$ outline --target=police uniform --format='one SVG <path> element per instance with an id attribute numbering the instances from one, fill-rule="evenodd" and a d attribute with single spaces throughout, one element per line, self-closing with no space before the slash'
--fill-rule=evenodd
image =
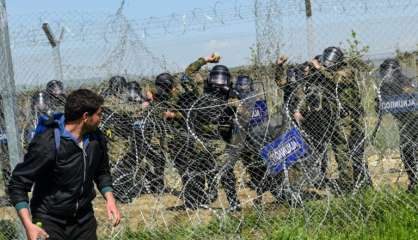
<path id="1" fill-rule="evenodd" d="M 145 176 L 144 171 L 138 171 L 138 167 L 141 159 L 133 147 L 134 143 L 133 138 L 134 137 L 133 126 L 135 114 L 137 107 L 133 106 L 127 106 L 126 101 L 121 97 L 109 96 L 105 98 L 105 103 L 102 109 L 103 114 L 100 127 L 108 139 L 109 147 L 110 165 L 111 165 L 115 198 L 121 202 L 125 203 L 131 201 L 144 187 L 143 180 L 138 180 L 139 176 Z"/>
<path id="2" fill-rule="evenodd" d="M 339 176 L 339 187 L 344 192 L 350 191 L 355 187 L 363 187 L 372 185 L 371 179 L 368 170 L 368 165 L 364 158 L 364 146 L 365 142 L 364 123 L 364 110 L 361 101 L 360 91 L 355 78 L 354 71 L 351 67 L 344 64 L 334 71 L 323 67 L 319 71 L 325 78 L 326 85 L 329 85 L 328 89 L 335 91 L 334 97 L 336 101 L 333 101 L 331 105 L 331 111 L 337 113 L 336 125 L 331 140 L 332 146 L 338 166 Z"/>
<path id="3" fill-rule="evenodd" d="M 282 115 L 285 120 L 282 124 L 281 132 L 284 132 L 293 126 L 297 125 L 292 116 L 297 111 L 301 113 L 304 119 L 299 127 L 303 136 L 311 151 L 310 156 L 307 160 L 303 162 L 303 166 L 310 171 L 301 170 L 309 178 L 302 181 L 322 188 L 327 181 L 326 172 L 328 159 L 327 156 L 327 144 L 331 136 L 332 129 L 328 124 L 333 121 L 330 109 L 330 93 L 329 86 L 325 85 L 323 81 L 324 77 L 317 72 L 308 74 L 306 69 L 309 68 L 309 63 L 294 65 L 276 65 L 275 78 L 276 83 L 283 91 L 284 106 Z M 300 168 L 295 168 L 289 173 L 293 176 L 302 174 Z"/>
<path id="4" fill-rule="evenodd" d="M 256 191 L 256 198 L 254 202 L 257 204 L 261 202 L 263 193 L 270 191 L 276 199 L 281 202 L 285 199 L 282 191 L 283 175 L 272 175 L 265 162 L 261 157 L 260 152 L 263 147 L 274 139 L 280 134 L 280 129 L 281 125 L 276 126 L 267 118 L 266 113 L 257 113 L 257 109 L 255 109 L 256 102 L 254 97 L 244 100 L 242 100 L 237 112 L 239 125 L 238 135 L 240 136 L 241 142 L 236 144 L 242 147 L 239 148 L 239 156 L 248 173 L 250 182 L 250 187 Z"/>
<path id="5" fill-rule="evenodd" d="M 403 162 L 409 180 L 408 191 L 416 191 L 416 186 L 418 183 L 418 145 L 417 147 L 418 139 L 418 111 L 412 111 L 392 113 L 396 120 L 399 129 L 400 139 L 400 147 L 401 159 Z M 410 79 L 403 75 L 399 75 L 393 82 L 382 82 L 381 91 L 382 96 L 396 96 L 403 95 L 416 97 L 418 93 L 417 91 L 418 87 L 415 79 Z"/>
<path id="6" fill-rule="evenodd" d="M 182 80 L 182 85 L 185 91 L 179 99 L 179 106 L 183 109 L 188 109 L 182 113 L 186 121 L 186 127 L 190 135 L 189 152 L 194 153 L 188 160 L 185 173 L 183 177 L 185 204 L 191 206 L 209 204 L 217 198 L 217 191 L 216 176 L 220 176 L 220 182 L 224 188 L 231 207 L 236 208 L 239 204 L 236 189 L 236 179 L 233 170 L 235 165 L 232 158 L 227 154 L 232 134 L 233 120 L 235 109 L 227 104 L 228 102 L 227 96 L 215 93 L 209 93 L 206 89 L 202 95 L 194 76 L 206 62 L 202 57 L 185 69 L 185 75 Z M 208 186 L 207 190 L 205 190 L 205 180 Z"/>
<path id="7" fill-rule="evenodd" d="M 169 146 L 172 142 L 171 134 L 173 131 L 172 124 L 166 121 L 163 116 L 164 112 L 168 111 L 172 107 L 170 99 L 161 99 L 157 98 L 151 102 L 144 116 L 144 129 L 141 130 L 146 141 L 145 147 L 147 154 L 147 158 L 149 159 L 152 166 L 152 171 L 148 172 L 147 177 L 150 184 L 150 191 L 156 193 L 162 193 L 166 191 L 164 180 L 165 176 L 164 172 L 167 161 L 166 156 Z"/>

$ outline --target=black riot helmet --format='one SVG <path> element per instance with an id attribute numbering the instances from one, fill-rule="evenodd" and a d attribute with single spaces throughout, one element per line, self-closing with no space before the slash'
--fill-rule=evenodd
<path id="1" fill-rule="evenodd" d="M 127 97 L 128 101 L 135 102 L 143 102 L 144 100 L 144 99 L 141 94 L 141 88 L 138 82 L 134 81 L 132 81 L 127 83 Z"/>
<path id="2" fill-rule="evenodd" d="M 109 83 L 108 90 L 109 90 L 111 94 L 120 94 L 124 92 L 127 86 L 127 82 L 125 78 L 121 76 L 114 76 L 110 78 Z"/>
<path id="3" fill-rule="evenodd" d="M 254 84 L 252 79 L 247 75 L 240 75 L 238 76 L 237 76 L 235 85 L 234 89 L 238 94 L 239 99 L 243 99 L 247 97 L 253 92 L 254 92 Z"/>
<path id="4" fill-rule="evenodd" d="M 380 77 L 386 80 L 391 80 L 395 78 L 399 78 L 401 75 L 401 67 L 399 61 L 393 58 L 389 58 L 385 60 L 384 61 L 380 66 L 379 69 L 379 73 Z"/>
<path id="5" fill-rule="evenodd" d="M 295 84 L 298 82 L 302 81 L 304 78 L 304 67 L 305 69 L 307 65 L 305 64 L 300 64 L 300 65 L 288 67 L 286 74 L 287 83 L 290 84 Z"/>
<path id="6" fill-rule="evenodd" d="M 174 79 L 172 75 L 168 73 L 162 73 L 158 75 L 155 80 L 155 86 L 159 88 L 163 89 L 167 91 L 170 91 L 174 86 Z"/>
<path id="7" fill-rule="evenodd" d="M 32 109 L 36 112 L 42 114 L 51 114 L 51 111 L 49 105 L 49 100 L 48 94 L 42 91 L 37 91 L 39 92 L 35 92 L 32 96 Z"/>
<path id="8" fill-rule="evenodd" d="M 226 66 L 222 65 L 217 65 L 212 68 L 212 69 L 209 74 L 209 76 L 206 81 L 205 84 L 205 91 L 208 92 L 217 93 L 221 94 L 225 96 L 228 96 L 230 92 L 232 86 L 231 75 L 228 68 Z"/>
<path id="9" fill-rule="evenodd" d="M 65 94 L 64 89 L 64 85 L 62 81 L 56 80 L 52 80 L 48 82 L 46 86 L 46 92 L 51 95 L 57 97 L 64 96 Z"/>
<path id="10" fill-rule="evenodd" d="M 156 98 L 160 101 L 167 101 L 170 97 L 170 95 L 172 91 L 174 88 L 174 78 L 171 74 L 167 73 L 161 73 L 163 74 L 159 74 L 156 78 L 155 81 L 156 91 L 157 89 Z"/>
<path id="11" fill-rule="evenodd" d="M 321 62 L 322 65 L 328 68 L 336 68 L 340 66 L 343 62 L 344 58 L 344 54 L 340 48 L 336 47 L 329 47 L 327 48 L 326 48 L 320 58 Z"/>
<path id="12" fill-rule="evenodd" d="M 238 75 L 236 81 L 235 89 L 241 92 L 246 92 L 253 91 L 254 89 L 254 84 L 252 79 L 247 75 Z"/>

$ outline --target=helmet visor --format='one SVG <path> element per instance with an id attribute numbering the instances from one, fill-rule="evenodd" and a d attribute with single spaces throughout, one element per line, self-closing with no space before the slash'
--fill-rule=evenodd
<path id="1" fill-rule="evenodd" d="M 130 101 L 139 102 L 143 102 L 144 99 L 143 98 L 138 90 L 139 89 L 133 88 L 129 89 L 128 90 L 128 100 Z"/>
<path id="2" fill-rule="evenodd" d="M 237 90 L 242 93 L 246 93 L 251 91 L 252 90 L 250 85 L 248 84 L 240 84 L 238 85 L 237 86 Z"/>
<path id="3" fill-rule="evenodd" d="M 62 85 L 55 85 L 49 88 L 49 92 L 55 96 L 65 95 L 64 94 L 64 90 Z"/>
<path id="4" fill-rule="evenodd" d="M 227 75 L 220 73 L 213 73 L 215 74 L 211 74 L 210 77 L 209 81 L 211 84 L 218 85 L 228 85 L 229 77 Z"/>
<path id="5" fill-rule="evenodd" d="M 321 62 L 323 66 L 327 67 L 331 67 L 338 63 L 339 63 L 341 57 L 337 52 L 333 51 L 326 54 L 323 54 L 321 57 Z"/>
<path id="6" fill-rule="evenodd" d="M 388 65 L 390 66 L 382 67 L 381 67 L 378 74 L 381 79 L 388 80 L 392 79 L 397 75 L 399 75 L 400 71 L 401 71 L 399 67 L 392 65 Z"/>
<path id="7" fill-rule="evenodd" d="M 45 94 L 40 94 L 36 96 L 33 101 L 33 106 L 34 104 L 35 109 L 41 112 L 46 112 L 48 108 L 47 100 L 46 99 L 44 95 Z"/>
<path id="8" fill-rule="evenodd" d="M 324 66 L 328 68 L 333 66 L 338 62 L 336 62 L 329 60 L 325 60 L 322 62 L 323 66 Z"/>
<path id="9" fill-rule="evenodd" d="M 293 83 L 297 82 L 298 78 L 299 77 L 296 69 L 294 68 L 290 68 L 287 72 L 287 80 L 289 83 Z"/>

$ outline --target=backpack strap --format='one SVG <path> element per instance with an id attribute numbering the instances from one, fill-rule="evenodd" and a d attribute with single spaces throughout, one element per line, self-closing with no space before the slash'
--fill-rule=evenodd
<path id="1" fill-rule="evenodd" d="M 55 129 L 54 127 L 54 139 L 56 152 L 57 154 L 60 146 L 60 137 L 61 139 L 60 133 L 60 129 L 56 127 Z"/>

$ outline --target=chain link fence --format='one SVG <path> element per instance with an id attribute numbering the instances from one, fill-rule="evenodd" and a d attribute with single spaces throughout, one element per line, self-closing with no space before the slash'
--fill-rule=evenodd
<path id="1" fill-rule="evenodd" d="M 19 136 L 23 150 L 27 146 L 40 114 L 63 111 L 65 98 L 45 89 L 47 82 L 53 79 L 63 81 L 66 93 L 81 87 L 91 89 L 105 97 L 104 113 L 101 128 L 108 138 L 114 190 L 124 217 L 121 225 L 115 228 L 108 222 L 103 197 L 98 197 L 93 204 L 99 224 L 98 235 L 102 239 L 207 238 L 219 239 L 298 238 L 351 238 L 345 231 L 358 234 L 355 238 L 366 237 L 371 224 L 383 222 L 386 215 L 397 215 L 411 227 L 417 222 L 404 212 L 417 213 L 415 186 L 418 168 L 417 143 L 418 132 L 416 63 L 417 27 L 412 23 L 417 19 L 418 5 L 413 1 L 343 1 L 329 0 L 313 1 L 243 0 L 230 3 L 218 2 L 210 9 L 196 9 L 163 17 L 131 19 L 124 15 L 125 0 L 114 14 L 71 12 L 65 14 L 45 13 L 8 17 L 16 88 Z M 3 180 L 0 184 L 0 239 L 17 239 L 16 211 L 8 202 L 6 184 L 10 171 L 4 120 L 2 120 L 1 155 Z M 211 70 L 213 66 L 197 56 L 219 50 L 226 62 L 231 61 L 230 78 Z M 174 82 L 172 86 L 154 84 L 156 76 L 169 71 Z M 336 48 L 323 52 L 329 46 L 339 47 L 344 55 L 343 59 Z M 234 64 L 228 55 L 238 51 Z M 220 88 L 216 84 L 228 79 L 232 80 Z M 400 227 L 396 220 L 383 223 Z M 410 232 L 400 238 L 413 238 Z M 159 75 L 160 79 L 167 80 L 167 75 Z M 393 58 L 381 65 L 386 58 Z"/>

